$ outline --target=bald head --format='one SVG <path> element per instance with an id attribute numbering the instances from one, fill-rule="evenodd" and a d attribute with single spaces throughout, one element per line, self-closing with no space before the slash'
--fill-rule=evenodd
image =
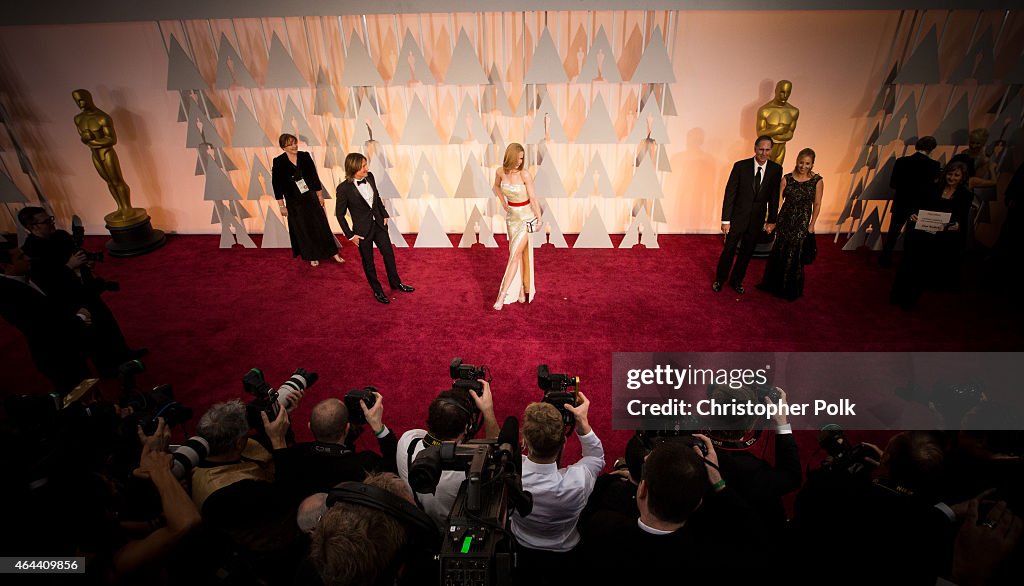
<path id="1" fill-rule="evenodd" d="M 316 440 L 325 443 L 341 443 L 347 432 L 349 420 L 348 411 L 344 403 L 336 397 L 322 401 L 315 405 L 310 416 L 309 428 Z"/>

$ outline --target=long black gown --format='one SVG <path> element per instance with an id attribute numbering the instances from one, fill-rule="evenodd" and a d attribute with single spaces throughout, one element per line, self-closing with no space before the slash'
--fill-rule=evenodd
<path id="1" fill-rule="evenodd" d="M 337 241 L 332 232 L 324 209 L 320 206 L 317 194 L 323 188 L 311 156 L 306 152 L 299 151 L 297 155 L 297 165 L 293 165 L 284 153 L 273 160 L 272 177 L 275 199 L 285 199 L 288 214 L 287 220 L 293 256 L 300 256 L 307 261 L 318 261 L 327 259 L 337 254 L 339 249 Z M 301 194 L 296 182 L 298 178 L 304 179 L 309 190 Z"/>
<path id="2" fill-rule="evenodd" d="M 775 231 L 776 239 L 768 260 L 763 278 L 758 287 L 775 295 L 790 300 L 794 300 L 802 296 L 804 287 L 804 267 L 801 256 L 805 238 L 814 236 L 808 230 L 816 194 L 816 187 L 821 178 L 820 174 L 802 182 L 796 181 L 791 174 L 785 175 L 786 187 L 783 193 L 784 200 L 779 214 Z"/>

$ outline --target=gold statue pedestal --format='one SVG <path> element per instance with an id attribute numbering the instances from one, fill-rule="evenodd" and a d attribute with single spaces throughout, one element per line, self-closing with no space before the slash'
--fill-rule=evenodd
<path id="1" fill-rule="evenodd" d="M 113 238 L 106 243 L 107 252 L 112 256 L 117 257 L 126 257 L 139 256 L 160 248 L 166 241 L 166 236 L 163 231 L 153 229 L 150 218 L 144 208 L 128 208 L 130 209 L 116 211 L 105 216 L 106 227 Z"/>

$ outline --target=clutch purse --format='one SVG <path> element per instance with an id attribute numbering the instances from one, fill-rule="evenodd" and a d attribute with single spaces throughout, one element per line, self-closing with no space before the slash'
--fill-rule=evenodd
<path id="1" fill-rule="evenodd" d="M 526 228 L 528 233 L 534 233 L 538 231 L 541 227 L 541 223 L 539 218 L 534 218 L 525 222 Z"/>

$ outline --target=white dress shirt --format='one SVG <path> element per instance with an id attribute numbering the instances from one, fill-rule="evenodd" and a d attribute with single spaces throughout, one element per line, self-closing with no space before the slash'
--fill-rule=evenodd
<path id="1" fill-rule="evenodd" d="M 422 509 L 431 517 L 440 528 L 446 528 L 449 515 L 462 483 L 466 478 L 466 473 L 462 471 L 443 470 L 441 474 L 436 490 L 434 494 L 416 494 Z M 426 447 L 422 439 L 428 433 L 424 429 L 413 429 L 404 433 L 399 440 L 397 447 L 396 460 L 398 474 L 408 486 L 409 481 L 408 448 L 414 439 L 420 439 L 415 449 L 412 460 Z"/>
<path id="2" fill-rule="evenodd" d="M 363 180 L 356 180 L 356 187 L 367 204 L 368 206 L 373 207 L 373 190 L 368 181 L 369 180 Z M 358 181 L 364 181 L 363 183 L 359 183 Z"/>
<path id="3" fill-rule="evenodd" d="M 540 464 L 523 457 L 522 472 L 522 488 L 533 495 L 533 509 L 529 515 L 522 517 L 517 513 L 512 516 L 512 531 L 520 544 L 532 549 L 565 552 L 576 546 L 580 538 L 576 527 L 579 517 L 594 487 L 596 479 L 605 465 L 603 444 L 592 430 L 589 434 L 578 436 L 582 447 L 582 458 L 573 465 L 559 469 L 555 463 Z"/>

